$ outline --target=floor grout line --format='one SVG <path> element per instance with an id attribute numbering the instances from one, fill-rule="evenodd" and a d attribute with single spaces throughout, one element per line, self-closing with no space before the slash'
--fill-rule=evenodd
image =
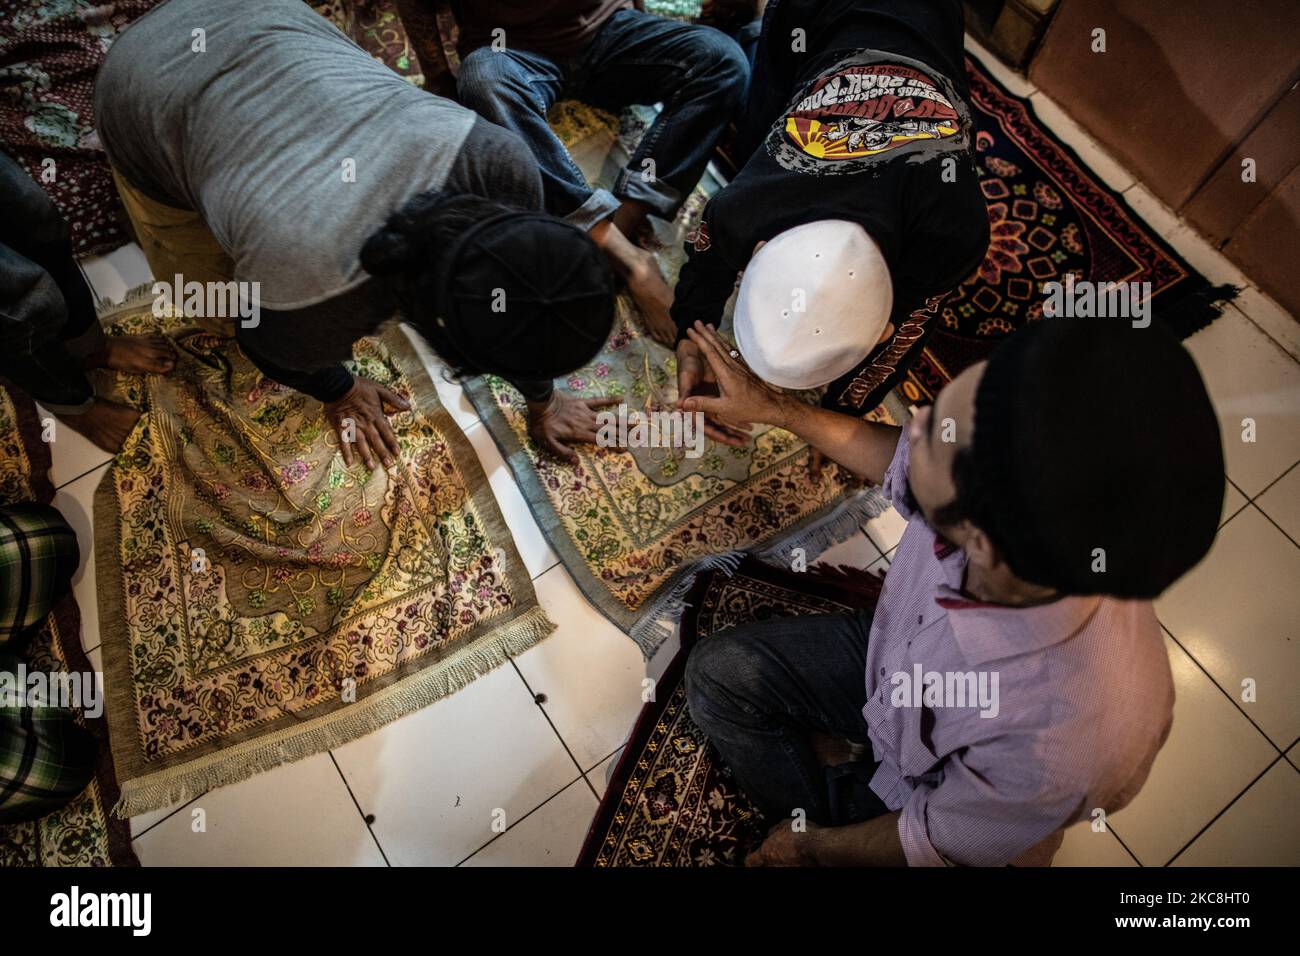
<path id="1" fill-rule="evenodd" d="M 503 831 L 487 841 L 452 866 L 459 867 L 492 844 L 496 842 L 516 828 L 526 820 L 580 780 L 585 781 L 585 777 L 582 773 L 562 786 L 536 806 L 518 818 Z"/>
<path id="2" fill-rule="evenodd" d="M 361 818 L 372 838 L 386 865 L 391 868 L 392 864 L 387 855 L 365 812 L 361 807 L 357 798 L 345 775 L 341 769 L 332 750 L 328 750 L 327 753 Z"/>
<path id="3" fill-rule="evenodd" d="M 1219 819 L 1274 767 L 1279 760 L 1284 760 L 1284 756 L 1280 755 L 1273 760 L 1234 797 L 1207 823 L 1189 839 L 1185 845 L 1174 854 L 1163 866 L 1168 867 L 1212 827 L 1215 822 Z"/>

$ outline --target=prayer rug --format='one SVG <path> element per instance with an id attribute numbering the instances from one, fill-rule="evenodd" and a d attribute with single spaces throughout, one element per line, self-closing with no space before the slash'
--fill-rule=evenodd
<path id="1" fill-rule="evenodd" d="M 645 705 L 612 775 L 577 862 L 578 867 L 678 867 L 743 865 L 746 854 L 762 842 L 769 826 L 739 788 L 702 731 L 691 718 L 685 695 L 683 673 L 690 652 L 696 643 L 735 625 L 781 617 L 835 613 L 876 604 L 881 580 L 860 569 L 814 567 L 800 574 L 746 558 L 733 573 L 709 570 L 698 577 L 682 619 L 681 648 L 656 686 L 655 700 Z"/>
<path id="2" fill-rule="evenodd" d="M 1183 259 L 1070 149 L 1040 123 L 1028 100 L 1011 95 L 975 59 L 967 58 L 977 165 L 990 219 L 991 246 L 980 268 L 947 296 L 936 297 L 911 316 L 920 328 L 935 327 L 899 388 L 907 402 L 926 403 L 959 372 L 988 356 L 1000 338 L 1029 323 L 1043 319 L 1044 283 L 1064 283 L 1067 276 L 1096 283 L 1150 283 L 1150 315 L 1183 339 L 1212 321 L 1221 311 L 1221 303 L 1236 294 L 1231 286 L 1214 286 Z M 869 392 L 881 370 L 867 368 L 853 387 Z"/>
<path id="3" fill-rule="evenodd" d="M 82 793 L 58 811 L 29 822 L 0 826 L 0 867 L 139 866 L 132 847 L 128 822 L 110 815 L 109 810 L 119 797 L 105 715 L 93 719 L 77 710 L 77 721 L 91 732 L 99 747 L 95 776 Z M 55 493 L 49 481 L 50 447 L 40 439 L 42 427 L 34 401 L 0 378 L 0 504 L 33 501 L 49 504 Z M 59 600 L 22 651 L 23 660 L 32 671 L 90 673 L 93 669 L 81 647 L 80 610 L 70 590 Z"/>
<path id="4" fill-rule="evenodd" d="M 739 450 L 707 440 L 699 457 L 687 457 L 684 448 L 574 446 L 580 461 L 575 467 L 538 452 L 527 435 L 527 415 L 522 396 L 502 379 L 486 376 L 467 381 L 466 390 L 510 467 L 542 531 L 589 602 L 632 637 L 648 658 L 673 632 L 683 598 L 697 572 L 709 567 L 734 566 L 743 550 L 764 549 L 788 562 L 798 548 L 809 563 L 823 550 L 857 532 L 862 523 L 887 508 L 881 496 L 847 472 L 828 465 L 819 481 L 809 475 L 809 447 L 787 431 L 761 426 L 748 446 Z M 576 396 L 625 398 L 628 411 L 649 414 L 673 410 L 677 401 L 675 356 L 643 333 L 636 307 L 626 292 L 619 294 L 614 332 L 594 360 L 555 385 Z M 629 111 L 623 120 L 568 100 L 551 112 L 550 123 L 592 181 L 608 184 L 653 115 L 644 110 Z M 655 221 L 654 249 L 671 286 L 684 260 L 684 241 L 720 180 L 708 172 L 672 224 Z M 874 413 L 876 420 L 893 420 L 882 408 Z"/>
<path id="5" fill-rule="evenodd" d="M 97 571 L 109 719 L 123 793 L 116 812 L 134 816 L 339 745 L 452 693 L 552 631 L 472 448 L 442 406 L 404 331 L 394 323 L 354 346 L 354 370 L 408 397 L 413 410 L 389 417 L 403 450 L 391 469 L 345 468 L 320 403 L 265 379 L 229 339 L 195 327 L 181 317 L 154 318 L 148 297 L 137 296 L 102 319 L 112 335 L 164 331 L 178 354 L 175 371 L 166 377 L 107 376 L 114 398 L 146 410 L 95 495 Z"/>

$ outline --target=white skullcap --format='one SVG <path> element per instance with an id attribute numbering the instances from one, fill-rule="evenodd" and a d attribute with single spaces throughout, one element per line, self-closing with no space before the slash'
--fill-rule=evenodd
<path id="1" fill-rule="evenodd" d="M 856 367 L 878 343 L 890 318 L 892 306 L 892 281 L 880 248 L 860 224 L 839 220 L 821 220 L 788 229 L 763 245 L 751 260 L 742 277 L 734 313 L 734 328 L 738 349 L 749 367 L 763 380 L 783 388 L 804 389 L 826 385 Z"/>

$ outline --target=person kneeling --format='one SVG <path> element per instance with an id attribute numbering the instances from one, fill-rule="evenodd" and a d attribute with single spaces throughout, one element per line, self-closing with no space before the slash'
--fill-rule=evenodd
<path id="1" fill-rule="evenodd" d="M 767 818 L 781 821 L 748 860 L 751 864 L 964 865 L 1048 864 L 1066 827 L 1101 810 L 1111 815 L 1133 800 L 1170 730 L 1175 689 L 1153 600 L 1206 555 L 1217 533 L 1224 491 L 1224 463 L 1218 424 L 1199 372 L 1187 351 L 1163 329 L 1104 320 L 1056 318 L 1010 335 L 988 359 L 962 372 L 901 430 L 803 404 L 754 377 L 710 327 L 699 324 L 689 332 L 716 375 L 720 396 L 688 398 L 683 405 L 740 422 L 762 421 L 788 428 L 841 465 L 878 482 L 907 522 L 874 612 L 763 622 L 726 631 L 700 642 L 687 662 L 686 689 L 691 713 Z M 867 746 L 875 760 L 851 762 L 844 741 Z M 784 819 L 807 817 L 803 833 Z"/>

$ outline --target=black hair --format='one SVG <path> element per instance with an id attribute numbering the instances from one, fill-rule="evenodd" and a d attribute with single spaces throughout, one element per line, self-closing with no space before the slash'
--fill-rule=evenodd
<path id="1" fill-rule="evenodd" d="M 432 190 L 415 195 L 390 216 L 385 224 L 365 241 L 360 254 L 361 265 L 372 276 L 397 278 L 396 294 L 406 319 L 411 322 L 449 367 L 453 378 L 472 376 L 485 371 L 468 360 L 454 344 L 439 321 L 445 308 L 436 286 L 439 251 L 449 249 L 456 239 L 473 225 L 489 217 L 518 210 L 512 206 L 472 194 Z"/>

